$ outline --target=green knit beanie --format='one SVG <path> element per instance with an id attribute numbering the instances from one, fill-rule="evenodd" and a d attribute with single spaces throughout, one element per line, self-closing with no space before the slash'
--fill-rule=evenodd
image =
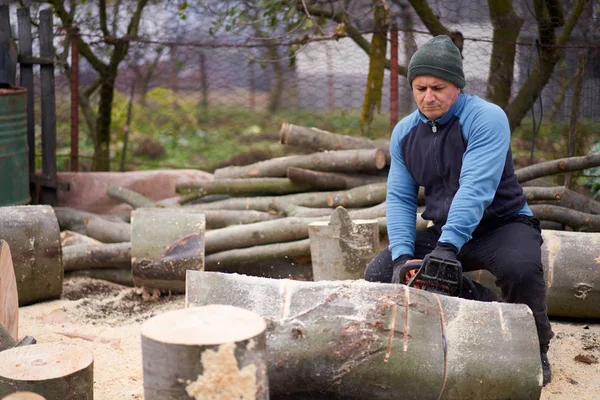
<path id="1" fill-rule="evenodd" d="M 415 52 L 410 61 L 408 68 L 408 79 L 410 87 L 412 88 L 412 82 L 415 77 L 421 75 L 431 75 L 443 79 L 452 83 L 460 89 L 464 88 L 466 84 L 463 69 L 462 57 L 458 48 L 448 36 L 444 35 L 440 35 L 433 38 L 423 45 Z"/>

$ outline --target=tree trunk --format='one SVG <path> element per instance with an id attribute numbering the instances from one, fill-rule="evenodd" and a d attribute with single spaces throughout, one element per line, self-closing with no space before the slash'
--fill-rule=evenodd
<path id="1" fill-rule="evenodd" d="M 522 168 L 515 171 L 519 182 L 522 183 L 538 178 L 559 173 L 581 170 L 600 166 L 600 154 L 594 154 L 585 156 L 558 159 L 539 163 Z"/>
<path id="2" fill-rule="evenodd" d="M 84 222 L 86 232 L 85 232 L 88 237 L 98 240 L 104 243 L 119 243 L 131 241 L 131 224 L 124 222 L 112 222 L 98 217 L 94 217 L 85 221 Z"/>
<path id="3" fill-rule="evenodd" d="M 541 370 L 537 334 L 531 313 L 525 305 L 489 302 L 485 303 L 438 295 L 404 286 L 360 281 L 308 282 L 269 279 L 218 273 L 190 271 L 187 278 L 186 305 L 192 307 L 215 303 L 243 307 L 268 319 L 268 372 L 271 395 L 287 395 L 300 392 L 325 393 L 331 397 L 382 399 L 419 399 L 431 398 L 462 399 L 472 398 L 503 399 L 509 398 L 538 399 L 541 392 Z"/>
<path id="4" fill-rule="evenodd" d="M 314 171 L 306 169 L 291 167 L 287 169 L 287 175 L 290 180 L 294 182 L 307 184 L 313 190 L 342 190 L 349 189 L 374 183 L 386 182 L 388 178 L 384 176 L 362 175 L 353 175 L 349 174 Z"/>
<path id="5" fill-rule="evenodd" d="M 95 245 L 93 244 L 79 244 L 63 247 L 63 268 L 65 272 L 76 270 L 102 268 L 123 268 L 131 266 L 131 242 L 124 242 L 122 243 L 115 243 Z"/>
<path id="6" fill-rule="evenodd" d="M 217 304 L 203 307 L 189 308 L 168 312 L 152 318 L 143 324 L 141 333 L 144 379 L 144 399 L 151 400 L 218 399 L 269 400 L 269 386 L 267 374 L 266 323 L 259 315 L 240 308 Z"/>
<path id="7" fill-rule="evenodd" d="M 363 220 L 352 220 L 344 208 L 338 207 L 331 216 L 330 221 L 321 221 L 310 223 L 308 227 L 310 243 L 310 251 L 313 270 L 313 281 L 332 280 L 363 279 L 366 266 L 379 252 L 379 223 L 377 219 Z"/>
<path id="8" fill-rule="evenodd" d="M 112 222 L 125 222 L 125 219 L 129 220 L 129 217 L 126 218 L 114 215 L 105 215 L 97 214 L 66 207 L 55 207 L 54 211 L 58 221 L 61 232 L 62 231 L 68 230 L 86 235 L 86 229 L 84 224 L 86 220 L 97 217 Z"/>
<path id="9" fill-rule="evenodd" d="M 22 306 L 40 301 L 59 298 L 62 290 L 63 271 L 61 261 L 61 248 L 59 224 L 51 206 L 24 206 L 0 207 L 0 231 L 3 237 L 10 246 L 15 276 L 16 276 L 19 299 L 19 305 Z"/>
<path id="10" fill-rule="evenodd" d="M 31 346 L 16 347 L 0 353 L 0 398 L 16 391 L 29 391 L 37 393 L 49 399 L 74 400 L 93 400 L 93 354 L 84 347 L 56 342 L 42 343 Z"/>
<path id="11" fill-rule="evenodd" d="M 275 158 L 244 166 L 239 167 L 233 166 L 215 170 L 214 175 L 215 179 L 235 178 L 278 177 L 283 177 L 287 176 L 287 168 L 291 167 L 304 168 L 314 170 L 332 172 L 344 172 L 375 171 L 380 170 L 386 166 L 385 153 L 380 149 L 359 149 L 357 150 L 345 150 L 315 153 L 307 155 L 301 155 Z"/>
<path id="12" fill-rule="evenodd" d="M 107 191 L 107 195 L 112 198 L 123 202 L 130 205 L 134 208 L 149 207 L 156 207 L 156 202 L 153 201 L 145 196 L 138 193 L 132 190 L 118 186 L 112 185 Z"/>
<path id="13" fill-rule="evenodd" d="M 545 280 L 547 287 L 547 299 L 548 315 L 556 317 L 587 318 L 600 318 L 600 291 L 594 288 L 600 287 L 600 273 L 598 266 L 597 250 L 600 246 L 600 233 L 583 233 L 543 230 L 542 235 L 544 242 L 542 249 L 542 260 L 544 267 Z M 495 284 L 495 278 L 486 270 L 466 273 L 474 280 L 491 289 L 499 291 Z"/>
<path id="14" fill-rule="evenodd" d="M 138 287 L 154 288 L 182 292 L 185 287 L 185 270 L 204 270 L 204 246 L 205 216 L 201 213 L 178 209 L 140 208 L 132 212 L 131 258 L 133 282 Z"/>
<path id="15" fill-rule="evenodd" d="M 529 206 L 535 217 L 541 220 L 547 220 L 557 222 L 570 227 L 574 230 L 584 232 L 600 232 L 600 215 L 593 215 L 566 208 L 547 204 L 545 205 L 542 204 L 538 205 L 533 204 Z"/>
<path id="16" fill-rule="evenodd" d="M 96 129 L 94 137 L 94 151 L 92 163 L 92 171 L 110 171 L 110 144 L 111 134 L 112 108 L 114 96 L 114 86 L 116 78 L 115 70 L 109 73 L 101 74 L 102 82 L 100 89 L 100 98 L 98 108 L 98 113 L 96 123 Z"/>
<path id="17" fill-rule="evenodd" d="M 76 277 L 84 277 L 112 282 L 123 286 L 134 287 L 130 264 L 127 268 L 113 268 L 91 269 L 76 270 L 70 271 L 65 271 L 65 278 Z"/>
<path id="18" fill-rule="evenodd" d="M 0 327 L 3 327 L 13 340 L 18 340 L 19 304 L 17 285 L 10 248 L 8 244 L 5 240 L 0 239 Z M 2 345 L 2 340 L 0 337 L 0 352 Z"/>
<path id="19" fill-rule="evenodd" d="M 234 196 L 247 195 L 280 195 L 303 192 L 310 190 L 311 186 L 309 184 L 301 182 L 295 182 L 287 178 L 252 178 L 248 179 L 218 179 L 210 181 L 201 181 L 193 183 L 176 184 L 176 192 L 182 195 L 188 201 L 211 194 L 226 194 Z"/>
<path id="20" fill-rule="evenodd" d="M 206 210 L 198 209 L 193 206 L 188 206 L 181 208 L 184 210 L 195 211 L 203 213 L 206 219 L 206 229 L 215 229 L 222 228 L 233 225 L 240 225 L 280 219 L 280 216 L 265 212 L 250 210 Z"/>

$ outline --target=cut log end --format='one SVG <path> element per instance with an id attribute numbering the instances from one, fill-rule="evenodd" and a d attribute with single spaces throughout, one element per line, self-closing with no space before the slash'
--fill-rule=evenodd
<path id="1" fill-rule="evenodd" d="M 386 154 L 383 149 L 378 148 L 375 155 L 375 165 L 378 170 L 379 170 L 383 169 L 386 165 Z"/>
<path id="2" fill-rule="evenodd" d="M 87 349 L 80 346 L 68 345 L 56 342 L 19 347 L 0 352 L 0 396 L 4 396 L 16 391 L 31 391 L 52 399 L 84 400 L 93 398 L 93 354 Z"/>
<path id="3" fill-rule="evenodd" d="M 211 305 L 209 306 L 179 310 L 157 316 L 146 322 L 142 328 L 142 335 L 157 342 L 186 345 L 198 345 L 202 346 L 219 344 L 231 342 L 238 342 L 250 339 L 258 335 L 266 329 L 266 324 L 262 318 L 253 312 L 230 306 L 222 305 Z"/>
<path id="4" fill-rule="evenodd" d="M 17 286 L 10 249 L 8 243 L 0 239 L 0 325 L 4 326 L 7 332 L 14 340 L 18 340 L 18 311 L 19 303 Z"/>
<path id="5" fill-rule="evenodd" d="M 36 393 L 30 392 L 17 392 L 2 398 L 2 400 L 46 400 L 46 398 Z"/>

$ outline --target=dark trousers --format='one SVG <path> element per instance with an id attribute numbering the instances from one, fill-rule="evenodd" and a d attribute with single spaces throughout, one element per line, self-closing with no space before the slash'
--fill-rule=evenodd
<path id="1" fill-rule="evenodd" d="M 458 255 L 464 271 L 486 269 L 495 276 L 497 286 L 501 288 L 503 301 L 510 303 L 522 303 L 528 305 L 533 313 L 541 346 L 546 346 L 554 335 L 547 315 L 546 298 L 546 287 L 541 259 L 541 245 L 543 241 L 537 219 L 525 216 L 516 216 L 509 220 L 489 226 L 481 226 L 475 231 L 471 240 L 465 244 Z M 393 270 L 393 263 L 390 250 L 386 248 L 369 263 L 365 272 L 365 280 L 376 282 L 391 282 Z M 441 232 L 439 227 L 434 226 L 416 233 L 414 259 L 421 259 L 435 248 Z"/>

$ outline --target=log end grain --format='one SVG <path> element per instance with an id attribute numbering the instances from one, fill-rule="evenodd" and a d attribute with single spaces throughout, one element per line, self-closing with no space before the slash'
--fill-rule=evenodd
<path id="1" fill-rule="evenodd" d="M 2 400 L 46 400 L 46 398 L 36 393 L 30 392 L 16 392 L 14 393 L 2 398 Z"/>
<path id="2" fill-rule="evenodd" d="M 9 245 L 6 241 L 0 239 L 0 323 L 14 340 L 18 340 L 18 313 L 19 303 L 16 279 Z"/>

